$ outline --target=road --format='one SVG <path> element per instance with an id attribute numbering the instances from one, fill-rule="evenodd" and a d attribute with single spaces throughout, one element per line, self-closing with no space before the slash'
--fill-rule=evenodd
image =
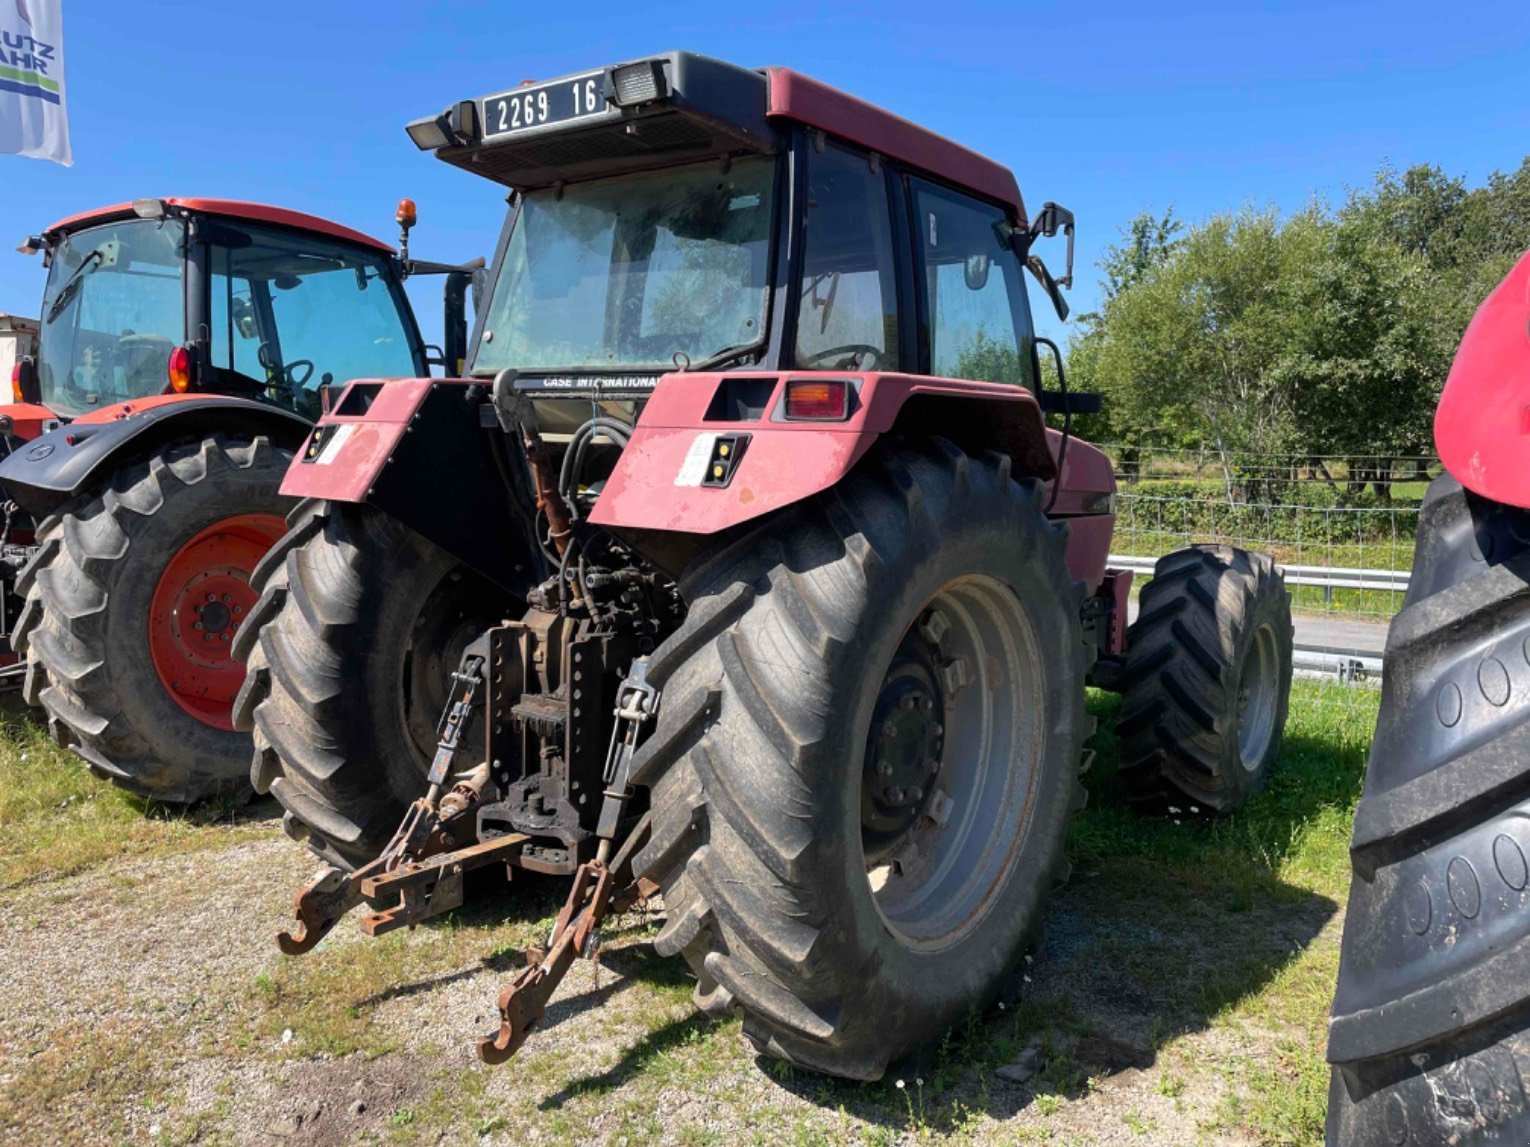
<path id="1" fill-rule="evenodd" d="M 1293 615 L 1296 648 L 1340 652 L 1370 658 L 1381 658 L 1384 649 L 1388 627 L 1388 622 L 1366 620 L 1329 614 L 1298 612 Z M 1134 621 L 1137 613 L 1137 601 L 1130 602 L 1129 621 Z"/>

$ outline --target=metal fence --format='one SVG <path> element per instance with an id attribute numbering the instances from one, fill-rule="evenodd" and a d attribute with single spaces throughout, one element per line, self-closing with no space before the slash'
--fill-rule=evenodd
<path id="1" fill-rule="evenodd" d="M 1153 450 L 1106 445 L 1118 472 L 1117 519 L 1112 561 L 1148 572 L 1152 559 L 1186 544 L 1215 541 L 1271 554 L 1283 568 L 1296 610 L 1378 622 L 1389 620 L 1401 605 L 1411 568 L 1421 500 L 1440 464 L 1433 458 L 1346 458 L 1272 455 L 1220 457 L 1213 451 Z"/>

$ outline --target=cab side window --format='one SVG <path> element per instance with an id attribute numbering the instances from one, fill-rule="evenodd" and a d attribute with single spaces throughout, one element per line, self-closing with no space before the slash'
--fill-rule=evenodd
<path id="1" fill-rule="evenodd" d="M 1030 357 L 1031 325 L 1019 260 L 1007 241 L 1008 220 L 1001 209 L 917 179 L 912 181 L 918 247 L 921 259 L 930 343 L 931 375 L 971 380 L 1033 385 Z"/>
<path id="2" fill-rule="evenodd" d="M 804 270 L 797 324 L 795 364 L 800 369 L 892 371 L 898 369 L 898 331 L 892 231 L 885 175 L 873 171 L 867 158 L 831 145 L 809 155 Z"/>

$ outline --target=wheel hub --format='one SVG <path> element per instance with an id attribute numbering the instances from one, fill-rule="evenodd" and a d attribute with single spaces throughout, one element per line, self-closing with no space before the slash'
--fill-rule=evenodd
<path id="1" fill-rule="evenodd" d="M 152 598 L 148 623 L 149 650 L 158 678 L 177 705 L 199 721 L 219 729 L 232 730 L 232 704 L 244 677 L 244 666 L 231 655 L 232 639 L 258 597 L 249 580 L 256 564 L 285 531 L 284 521 L 276 515 L 250 514 L 227 518 L 199 532 L 168 561 L 161 574 Z"/>
<path id="2" fill-rule="evenodd" d="M 862 803 L 863 842 L 870 861 L 893 851 L 905 833 L 914 826 L 929 799 L 941 764 L 944 735 L 944 692 L 940 683 L 939 650 L 915 626 L 904 638 L 893 659 L 876 700 L 863 768 Z"/>

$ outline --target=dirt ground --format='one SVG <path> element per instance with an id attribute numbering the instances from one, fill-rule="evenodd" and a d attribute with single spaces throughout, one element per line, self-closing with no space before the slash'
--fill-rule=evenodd
<path id="1" fill-rule="evenodd" d="M 902 1142 L 951 1137 L 979 1142 L 1214 1144 L 1256 1142 L 1223 1118 L 1246 1062 L 1277 1058 L 1280 1031 L 1249 1023 L 1208 1023 L 1195 1004 L 1199 970 L 1255 962 L 1254 976 L 1275 973 L 1298 947 L 1336 942 L 1335 906 L 1316 897 L 1269 912 L 1244 912 L 1236 928 L 1207 926 L 1218 905 L 1133 895 L 1129 873 L 1082 873 L 1051 907 L 1047 948 L 1032 962 L 1023 997 L 975 1023 L 984 1055 L 963 1048 L 906 1068 L 903 1079 L 863 1086 L 836 1083 L 755 1061 L 732 1023 L 711 1024 L 692 1012 L 684 964 L 658 959 L 641 941 L 651 925 L 630 918 L 609 938 L 601 966 L 577 965 L 521 1059 L 489 1070 L 472 1057 L 471 1037 L 489 1028 L 497 988 L 519 963 L 516 947 L 542 933 L 554 903 L 551 888 L 528 889 L 474 915 L 382 940 L 367 939 L 351 921 L 302 962 L 280 957 L 271 939 L 310 863 L 290 842 L 265 833 L 224 848 L 154 861 L 120 860 L 7 895 L 0 907 L 0 960 L 8 980 L 0 1023 L 0 1125 L 27 1142 L 117 1141 L 339 1144 L 357 1142 Z M 1021 1085 L 994 1073 L 1030 1048 L 1038 1075 Z M 1136 965 L 1143 951 L 1179 967 L 1177 982 Z"/>

